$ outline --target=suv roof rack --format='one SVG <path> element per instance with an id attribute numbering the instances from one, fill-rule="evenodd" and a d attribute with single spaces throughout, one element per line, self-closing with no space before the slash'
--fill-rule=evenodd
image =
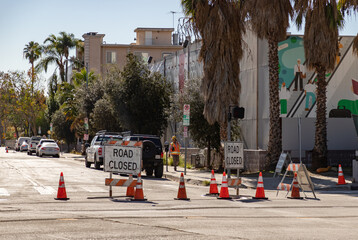
<path id="1" fill-rule="evenodd" d="M 121 135 L 121 133 L 117 132 L 111 132 L 106 130 L 102 130 L 100 131 L 99 131 L 95 134 L 98 135 Z"/>

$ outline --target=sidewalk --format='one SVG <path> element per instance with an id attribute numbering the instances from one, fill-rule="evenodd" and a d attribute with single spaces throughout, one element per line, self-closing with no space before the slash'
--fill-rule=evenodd
<path id="1" fill-rule="evenodd" d="M 325 176 L 318 174 L 312 173 L 310 172 L 311 179 L 314 185 L 316 191 L 339 191 L 350 190 L 351 183 L 350 178 L 346 179 L 347 185 L 336 185 L 338 177 L 338 172 L 336 177 L 330 176 Z M 186 175 L 184 175 L 185 182 L 189 184 L 200 185 L 209 185 L 211 178 L 211 171 L 207 170 L 195 169 L 186 169 Z M 273 179 L 273 174 L 268 173 L 264 173 L 263 179 L 265 189 L 270 190 L 275 190 L 280 182 L 283 176 L 283 174 L 274 178 Z M 174 166 L 168 166 L 168 172 L 166 164 L 164 166 L 163 177 L 171 180 L 179 182 L 181 173 L 184 172 L 184 168 L 180 167 L 177 167 L 177 171 L 174 171 Z M 256 189 L 257 182 L 259 173 L 254 174 L 243 174 L 240 176 L 242 180 L 241 188 L 249 188 Z M 61 153 L 61 157 L 78 161 L 84 161 L 84 156 L 74 154 L 66 153 Z M 215 173 L 215 176 L 217 184 L 220 185 L 222 180 L 222 173 Z M 291 173 L 290 175 L 286 176 L 284 183 L 291 184 L 293 177 Z M 237 174 L 233 174 L 232 177 L 235 178 Z"/>

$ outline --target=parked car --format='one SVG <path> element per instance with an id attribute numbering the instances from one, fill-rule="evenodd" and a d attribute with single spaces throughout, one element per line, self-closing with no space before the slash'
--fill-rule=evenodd
<path id="1" fill-rule="evenodd" d="M 41 147 L 43 143 L 49 143 L 47 142 L 53 143 L 57 143 L 52 139 L 41 139 L 36 147 L 36 155 L 39 156 L 39 150 Z"/>
<path id="2" fill-rule="evenodd" d="M 42 138 L 41 136 L 35 136 L 31 137 L 29 144 L 28 150 L 27 153 L 29 155 L 33 155 L 31 154 L 36 152 L 36 147 L 39 142 Z"/>
<path id="3" fill-rule="evenodd" d="M 27 151 L 28 149 L 28 145 L 27 140 L 25 140 L 20 147 L 20 152 Z"/>
<path id="4" fill-rule="evenodd" d="M 124 138 L 117 132 L 109 132 L 105 130 L 96 133 L 96 135 L 92 140 L 90 144 L 86 144 L 87 150 L 86 148 L 85 165 L 88 169 L 91 165 L 93 162 L 95 169 L 100 169 L 100 166 L 103 165 L 103 158 L 104 154 L 103 150 L 104 143 L 111 140 L 121 140 Z"/>
<path id="5" fill-rule="evenodd" d="M 41 157 L 45 155 L 47 156 L 51 156 L 59 158 L 60 156 L 60 149 L 56 142 L 43 142 L 41 146 L 38 151 L 38 155 Z"/>
<path id="6" fill-rule="evenodd" d="M 147 176 L 152 176 L 154 170 L 154 174 L 156 178 L 161 178 L 163 174 L 163 157 L 162 144 L 159 137 L 154 135 L 139 134 L 135 134 L 133 135 L 126 136 L 122 139 L 125 141 L 142 141 L 143 143 L 142 158 L 143 163 L 142 170 L 145 170 Z"/>
<path id="7" fill-rule="evenodd" d="M 25 141 L 29 142 L 30 140 L 30 138 L 28 137 L 20 137 L 16 140 L 15 145 L 15 151 L 20 151 L 20 147 L 24 141 Z"/>

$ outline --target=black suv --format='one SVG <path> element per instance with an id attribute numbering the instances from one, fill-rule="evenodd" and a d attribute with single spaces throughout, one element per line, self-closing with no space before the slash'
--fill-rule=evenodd
<path id="1" fill-rule="evenodd" d="M 132 134 L 134 135 L 130 135 L 124 136 L 123 140 L 126 141 L 142 141 L 143 145 L 143 149 L 142 156 L 143 163 L 142 170 L 144 169 L 146 171 L 146 175 L 148 176 L 152 176 L 154 170 L 155 177 L 160 178 L 163 176 L 163 160 L 162 145 L 159 137 L 154 135 L 136 134 Z"/>

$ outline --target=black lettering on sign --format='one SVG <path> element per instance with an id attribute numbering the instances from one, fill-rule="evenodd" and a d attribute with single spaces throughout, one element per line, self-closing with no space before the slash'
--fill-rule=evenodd
<path id="1" fill-rule="evenodd" d="M 227 147 L 228 153 L 240 153 L 240 147 L 237 145 L 228 145 L 228 149 Z"/>
<path id="2" fill-rule="evenodd" d="M 124 149 L 126 150 L 120 149 L 113 149 L 113 157 L 118 157 L 122 158 L 120 157 L 132 158 L 133 156 L 134 155 L 133 150 L 128 149 L 130 150 Z"/>
<path id="3" fill-rule="evenodd" d="M 110 169 L 113 169 L 114 167 L 114 162 L 113 161 L 109 161 L 109 165 Z M 111 165 L 112 165 L 112 166 L 111 167 Z"/>

